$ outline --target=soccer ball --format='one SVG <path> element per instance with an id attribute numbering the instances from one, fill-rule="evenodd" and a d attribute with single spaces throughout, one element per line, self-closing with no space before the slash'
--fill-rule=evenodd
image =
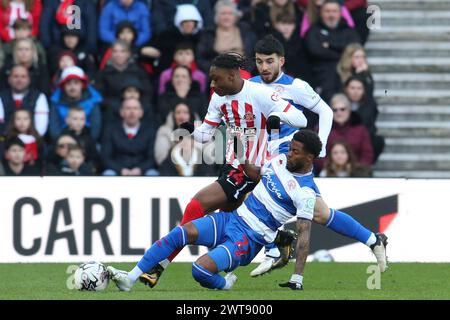
<path id="1" fill-rule="evenodd" d="M 105 265 L 99 262 L 90 262 L 81 264 L 75 272 L 74 276 L 75 288 L 82 291 L 102 291 L 106 289 L 108 285 L 109 281 L 109 275 Z"/>
<path id="2" fill-rule="evenodd" d="M 333 262 L 334 260 L 333 256 L 326 250 L 317 250 L 313 255 L 313 261 L 318 262 Z"/>

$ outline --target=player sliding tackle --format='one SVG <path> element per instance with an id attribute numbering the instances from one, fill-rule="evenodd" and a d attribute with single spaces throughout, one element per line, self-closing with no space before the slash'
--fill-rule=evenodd
<path id="1" fill-rule="evenodd" d="M 298 237 L 296 250 L 297 254 L 294 272 L 289 281 L 279 286 L 302 291 L 304 269 L 309 250 L 310 232 L 316 198 L 316 193 L 311 184 L 312 180 L 306 180 L 302 178 L 311 174 L 313 161 L 319 155 L 322 145 L 318 135 L 309 130 L 301 130 L 294 135 L 287 155 L 282 154 L 272 159 L 260 181 L 248 197 L 238 209 L 232 212 L 218 212 L 176 227 L 166 236 L 155 242 L 133 269 L 128 273 L 109 266 L 108 271 L 112 279 L 120 290 L 129 292 L 144 271 L 149 270 L 168 257 L 173 251 L 181 249 L 188 244 L 208 246 L 213 249 L 192 264 L 192 276 L 205 288 L 229 290 L 238 278 L 231 272 L 237 268 L 250 263 L 263 246 L 273 243 L 277 235 L 278 228 L 292 218 L 296 216 Z M 222 270 L 228 272 L 225 277 L 219 274 Z"/>
<path id="2" fill-rule="evenodd" d="M 267 135 L 266 130 L 279 129 L 281 120 L 292 127 L 299 128 L 306 127 L 307 121 L 303 113 L 295 108 L 288 102 L 280 98 L 277 92 L 259 84 L 242 79 L 239 70 L 248 62 L 238 54 L 230 53 L 220 55 L 214 59 L 210 71 L 211 87 L 215 90 L 208 107 L 208 112 L 201 126 L 197 127 L 193 133 L 195 140 L 201 142 L 206 142 L 211 139 L 217 127 L 223 119 L 227 126 L 228 140 L 226 154 L 226 162 L 217 181 L 200 190 L 193 198 L 186 207 L 182 218 L 181 225 L 222 208 L 226 208 L 230 211 L 237 208 L 247 194 L 255 187 L 256 183 L 245 174 L 242 167 L 244 158 L 260 167 L 263 163 L 267 150 Z M 151 287 L 155 286 L 164 269 L 180 251 L 177 250 L 152 270 L 145 270 L 140 280 Z M 240 160 L 236 159 L 236 142 L 244 148 L 240 148 L 244 157 Z M 290 246 L 293 238 L 283 241 Z"/>
<path id="3" fill-rule="evenodd" d="M 267 36 L 256 44 L 255 49 L 256 66 L 260 75 L 249 80 L 277 91 L 279 96 L 300 111 L 306 108 L 319 115 L 319 136 L 322 142 L 322 148 L 320 156 L 324 157 L 326 153 L 326 144 L 332 124 L 333 116 L 331 109 L 307 83 L 299 79 L 295 79 L 283 73 L 282 69 L 284 62 L 284 49 L 281 43 L 271 36 Z M 255 182 L 243 171 L 241 166 L 225 165 L 221 176 L 216 182 L 197 193 L 186 208 L 183 218 L 182 224 L 225 206 L 228 198 L 228 206 L 236 208 L 242 198 L 255 187 Z M 376 234 L 365 228 L 357 221 L 344 212 L 329 208 L 322 198 L 311 174 L 302 178 L 310 183 L 317 196 L 314 211 L 314 221 L 340 234 L 354 239 L 370 247 L 376 258 L 381 272 L 385 271 L 387 267 L 386 251 L 387 239 L 384 234 Z M 210 75 L 213 80 L 217 77 L 220 81 L 212 83 L 217 94 L 213 95 L 209 109 L 216 110 L 218 106 L 227 106 L 218 108 L 225 111 L 225 119 L 230 126 L 234 126 L 234 117 L 242 119 L 246 118 L 248 107 L 238 107 L 231 112 L 230 100 L 236 99 L 236 95 L 221 98 L 221 94 L 228 95 L 231 90 L 222 88 L 225 84 L 230 89 L 230 85 L 220 79 L 220 71 L 227 71 L 230 65 L 234 67 L 236 73 L 239 63 L 233 60 L 233 56 L 228 56 L 233 63 L 218 60 Z M 291 250 L 290 241 L 285 239 L 282 253 L 273 242 L 266 247 L 266 258 L 256 269 L 251 272 L 252 276 L 262 275 L 276 268 L 280 268 L 287 264 Z M 277 139 L 271 136 L 268 142 L 268 151 L 273 154 L 286 153 L 288 145 L 296 129 L 286 124 L 282 124 Z M 151 287 L 155 286 L 163 270 L 175 255 L 157 265 L 148 273 L 142 274 L 141 281 Z M 197 136 L 210 120 L 207 115 L 205 122 L 196 132 Z M 257 86 L 254 93 L 264 99 Z M 259 108 L 259 104 L 253 104 L 253 110 Z M 254 94 L 249 97 L 258 102 Z M 214 116 L 217 120 L 217 113 L 211 112 Z M 260 100 L 263 105 L 267 103 Z"/>
<path id="4" fill-rule="evenodd" d="M 309 84 L 299 79 L 295 79 L 283 73 L 282 68 L 285 62 L 284 49 L 281 43 L 270 35 L 257 42 L 255 49 L 256 65 L 260 76 L 253 77 L 249 81 L 260 83 L 271 89 L 279 91 L 281 97 L 300 110 L 306 108 L 319 115 L 319 136 L 323 144 L 320 157 L 325 157 L 326 151 L 326 143 L 332 126 L 333 116 L 331 109 L 310 86 Z M 316 201 L 313 221 L 326 227 L 340 234 L 356 240 L 370 247 L 376 258 L 381 272 L 385 271 L 387 267 L 386 251 L 387 237 L 383 234 L 376 234 L 365 228 L 357 221 L 344 212 L 329 208 L 321 196 L 320 192 L 313 180 L 313 173 L 303 178 L 310 181 L 311 187 L 316 193 Z M 258 276 L 285 265 L 286 261 L 275 245 L 271 244 L 266 247 L 266 258 L 256 269 L 251 272 L 251 276 Z M 279 154 L 287 152 L 287 146 L 293 135 L 297 130 L 283 123 L 278 139 L 269 138 L 269 152 Z"/>

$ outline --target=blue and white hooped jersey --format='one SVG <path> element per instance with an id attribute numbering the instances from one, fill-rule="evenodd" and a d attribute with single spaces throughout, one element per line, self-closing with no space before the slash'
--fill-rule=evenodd
<path id="1" fill-rule="evenodd" d="M 281 72 L 277 79 L 273 82 L 269 84 L 262 81 L 261 76 L 255 76 L 248 80 L 259 83 L 274 90 L 279 93 L 281 98 L 287 101 L 301 111 L 302 111 L 306 108 L 312 111 L 318 105 L 321 100 L 321 98 L 311 87 L 308 83 L 297 78 L 294 78 Z M 273 140 L 269 137 L 268 148 L 269 154 L 276 156 L 277 153 L 288 153 L 289 144 L 293 136 L 298 129 L 282 123 L 278 139 Z"/>
<path id="2" fill-rule="evenodd" d="M 278 228 L 294 217 L 311 220 L 313 219 L 314 209 L 316 198 L 316 189 L 311 173 L 304 175 L 295 174 L 286 169 L 286 162 L 287 158 L 284 153 L 272 159 L 260 181 L 253 191 L 240 207 L 236 210 L 237 214 L 241 217 L 250 228 L 262 236 L 268 243 L 273 242 L 276 236 Z"/>

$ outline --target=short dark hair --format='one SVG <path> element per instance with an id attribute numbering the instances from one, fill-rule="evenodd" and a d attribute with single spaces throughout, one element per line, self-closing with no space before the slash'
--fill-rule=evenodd
<path id="1" fill-rule="evenodd" d="M 275 17 L 275 23 L 293 24 L 297 23 L 296 22 L 296 18 L 294 14 L 290 14 L 288 13 L 282 12 Z"/>
<path id="2" fill-rule="evenodd" d="M 79 105 L 77 104 L 72 106 L 69 109 L 69 114 L 71 111 L 82 112 L 86 113 L 85 109 Z"/>
<path id="3" fill-rule="evenodd" d="M 193 52 L 195 51 L 194 46 L 191 42 L 185 41 L 178 43 L 175 48 L 174 53 L 174 55 L 177 51 L 186 50 L 192 50 Z"/>
<path id="4" fill-rule="evenodd" d="M 83 157 L 86 157 L 86 153 L 84 148 L 80 145 L 78 144 L 74 144 L 76 145 L 69 145 L 68 149 L 68 153 L 72 151 L 80 151 L 82 153 Z"/>
<path id="5" fill-rule="evenodd" d="M 285 51 L 283 46 L 281 42 L 278 40 L 272 35 L 266 35 L 266 36 L 257 42 L 255 46 L 255 53 L 263 54 L 267 55 L 276 54 L 279 56 L 283 56 L 285 55 Z"/>
<path id="6" fill-rule="evenodd" d="M 322 149 L 322 143 L 319 137 L 316 133 L 312 131 L 307 129 L 302 129 L 304 130 L 300 130 L 294 134 L 293 140 L 296 141 L 303 143 L 304 148 L 307 152 L 311 154 L 316 158 L 318 157 Z"/>
<path id="7" fill-rule="evenodd" d="M 13 29 L 31 29 L 32 27 L 31 23 L 26 19 L 24 18 L 20 18 L 16 20 L 13 25 Z"/>
<path id="8" fill-rule="evenodd" d="M 337 5 L 342 6 L 342 4 L 340 0 L 325 0 L 323 4 L 322 3 L 322 7 L 327 4 L 331 4 L 329 3 L 335 4 L 339 4 Z"/>
<path id="9" fill-rule="evenodd" d="M 245 69 L 249 64 L 249 60 L 244 57 L 238 53 L 234 52 L 227 52 L 229 53 L 224 53 L 219 55 L 213 59 L 212 64 L 212 66 L 219 68 L 228 69 L 234 69 L 236 70 L 241 69 Z"/>
<path id="10" fill-rule="evenodd" d="M 16 145 L 17 146 L 21 146 L 19 147 L 25 148 L 25 145 L 21 139 L 16 136 L 16 137 L 11 138 L 6 141 L 5 144 L 5 150 L 9 150 L 12 146 Z"/>
<path id="11" fill-rule="evenodd" d="M 345 87 L 347 87 L 350 83 L 350 82 L 354 81 L 358 81 L 362 83 L 363 85 L 364 86 L 365 86 L 365 82 L 363 78 L 361 76 L 357 75 L 353 75 L 351 76 L 345 81 L 344 86 Z"/>

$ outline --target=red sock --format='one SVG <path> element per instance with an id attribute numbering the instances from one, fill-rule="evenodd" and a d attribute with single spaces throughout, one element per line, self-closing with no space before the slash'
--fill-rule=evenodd
<path id="1" fill-rule="evenodd" d="M 205 213 L 200 202 L 197 199 L 193 198 L 186 207 L 180 224 L 183 225 L 189 222 L 202 217 L 206 214 Z M 180 248 L 173 252 L 167 259 L 171 261 L 177 256 L 182 249 L 183 248 Z"/>

